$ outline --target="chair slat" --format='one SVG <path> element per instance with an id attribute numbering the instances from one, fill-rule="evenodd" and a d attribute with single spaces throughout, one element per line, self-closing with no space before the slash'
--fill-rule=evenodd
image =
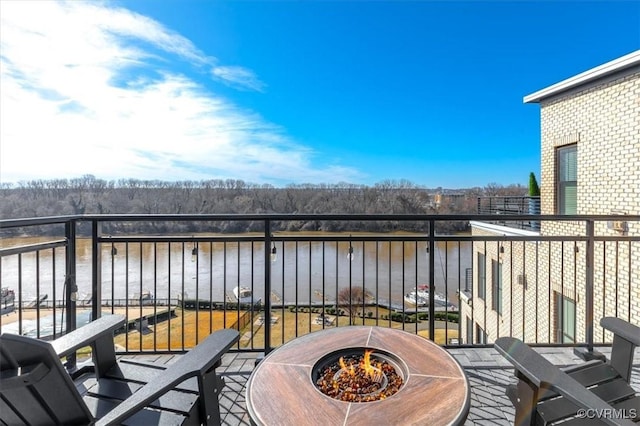
<path id="1" fill-rule="evenodd" d="M 544 401 L 538 404 L 538 412 L 545 422 L 553 422 L 570 417 L 576 414 L 580 407 L 565 398 L 561 397 Z M 617 379 L 597 386 L 590 389 L 593 393 L 612 405 L 616 402 L 630 397 L 635 394 L 635 390 L 629 386 L 625 380 L 619 378 Z"/>
<path id="2" fill-rule="evenodd" d="M 631 420 L 637 423 L 640 423 L 640 395 L 636 395 L 636 396 L 614 404 L 614 408 L 620 412 L 624 413 L 629 416 L 633 414 L 634 417 Z"/>
<path id="3" fill-rule="evenodd" d="M 95 397 L 112 399 L 121 401 L 126 399 L 144 386 L 138 383 L 104 378 L 97 380 L 94 378 L 90 378 L 84 382 L 87 389 L 87 394 Z M 150 407 L 186 414 L 192 411 L 193 407 L 197 402 L 198 395 L 196 394 L 172 390 L 149 404 Z"/>
<path id="4" fill-rule="evenodd" d="M 574 368 L 568 375 L 585 387 L 589 387 L 610 381 L 620 377 L 616 370 L 611 365 L 600 362 L 595 364 L 587 364 L 582 368 Z M 541 390 L 540 401 L 559 396 L 557 393 L 550 390 Z"/>
<path id="5" fill-rule="evenodd" d="M 125 426 L 174 425 L 182 425 L 188 419 L 181 415 L 167 411 L 156 410 L 149 408 L 144 408 L 120 423 Z M 89 410 L 93 413 L 95 417 L 100 418 L 104 416 L 114 409 L 118 405 L 116 401 L 112 401 L 102 398 L 96 398 L 87 394 L 83 399 Z"/>
<path id="6" fill-rule="evenodd" d="M 149 363 L 139 363 L 133 360 L 125 359 L 127 360 L 120 360 L 115 367 L 107 372 L 106 377 L 117 379 L 118 378 L 125 378 L 131 381 L 136 381 L 140 383 L 147 383 L 157 375 L 166 370 L 167 364 L 156 365 L 152 365 Z M 197 393 L 198 391 L 198 387 L 197 378 L 194 377 L 186 380 L 177 386 L 176 389 Z"/>

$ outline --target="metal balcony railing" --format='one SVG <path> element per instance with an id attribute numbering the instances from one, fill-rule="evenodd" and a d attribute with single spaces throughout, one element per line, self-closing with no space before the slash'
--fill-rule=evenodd
<path id="1" fill-rule="evenodd" d="M 448 223 L 491 222 L 495 215 L 89 215 L 0 221 L 3 243 L 0 252 L 0 285 L 3 289 L 0 323 L 3 332 L 13 332 L 48 339 L 61 335 L 104 313 L 124 312 L 130 323 L 117 339 L 122 352 L 184 352 L 217 328 L 239 328 L 242 338 L 236 351 L 267 352 L 291 339 L 322 328 L 359 324 L 401 328 L 447 345 L 486 346 L 499 336 L 512 335 L 532 344 L 584 346 L 588 350 L 610 338 L 597 325 L 601 316 L 614 315 L 631 322 L 639 316 L 640 216 L 624 216 L 624 227 L 619 226 L 621 216 L 537 216 L 508 214 L 502 218 L 509 222 L 536 220 L 541 226 L 539 234 L 511 235 L 471 232 L 452 235 L 436 232 Z M 345 231 L 333 233 L 290 231 L 303 221 L 339 221 Z M 215 232 L 223 222 L 251 223 L 253 232 L 236 234 Z M 356 231 L 363 222 L 391 224 L 399 232 L 377 233 Z"/>
<path id="2" fill-rule="evenodd" d="M 518 215 L 522 216 L 529 215 L 540 215 L 540 196 L 489 196 L 487 197 L 478 197 L 477 202 L 477 213 L 483 215 Z M 491 222 L 521 229 L 539 230 L 540 222 L 526 218 L 513 221 L 506 221 L 502 218 L 498 218 L 494 217 Z"/>

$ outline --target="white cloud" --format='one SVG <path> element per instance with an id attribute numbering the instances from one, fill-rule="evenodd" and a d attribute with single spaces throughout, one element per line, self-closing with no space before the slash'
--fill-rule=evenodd
<path id="1" fill-rule="evenodd" d="M 217 59 L 202 52 L 190 41 L 156 21 L 124 9 L 111 7 L 106 3 L 35 1 L 1 1 L 0 6 L 0 182 L 14 182 L 22 180 L 74 177 L 89 174 L 106 179 L 132 178 L 170 180 L 236 178 L 251 182 L 325 182 L 350 181 L 358 176 L 353 169 L 338 167 L 317 168 L 312 162 L 315 154 L 310 148 L 294 143 L 283 129 L 217 95 L 190 76 L 171 71 L 176 62 L 188 62 L 197 77 L 202 66 L 212 69 L 213 75 L 236 87 L 262 91 L 265 86 L 252 71 L 242 67 L 219 65 Z"/>
<path id="2" fill-rule="evenodd" d="M 265 84 L 259 80 L 255 74 L 250 70 L 242 67 L 234 66 L 217 66 L 212 69 L 213 75 L 232 87 L 245 88 L 260 92 L 264 91 Z"/>

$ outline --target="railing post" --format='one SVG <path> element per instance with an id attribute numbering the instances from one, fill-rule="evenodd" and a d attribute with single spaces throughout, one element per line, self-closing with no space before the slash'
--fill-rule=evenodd
<path id="1" fill-rule="evenodd" d="M 598 359 L 605 360 L 604 355 L 594 350 L 593 326 L 594 322 L 594 300 L 593 296 L 594 278 L 594 274 L 595 228 L 593 219 L 586 219 L 586 230 L 587 238 L 586 242 L 585 269 L 586 278 L 585 287 L 585 333 L 586 347 L 583 351 L 577 348 L 573 351 L 577 355 L 586 360 Z"/>
<path id="2" fill-rule="evenodd" d="M 102 271 L 101 263 L 102 257 L 101 246 L 98 241 L 98 240 L 102 233 L 101 223 L 96 220 L 92 220 L 92 239 L 91 243 L 92 249 L 92 276 L 91 291 L 92 309 L 91 307 L 92 320 L 99 318 L 101 314 L 102 290 L 101 285 L 102 281 L 101 276 L 101 269 Z"/>
<path id="3" fill-rule="evenodd" d="M 65 221 L 65 236 L 67 241 L 66 252 L 66 257 L 65 298 L 66 332 L 67 334 L 76 329 L 76 301 L 77 295 L 76 272 L 76 224 L 75 220 Z M 67 356 L 66 367 L 71 370 L 75 369 L 76 361 L 75 353 Z"/>
<path id="4" fill-rule="evenodd" d="M 593 313 L 593 308 L 594 264 L 594 220 L 586 220 L 587 245 L 586 250 L 586 264 L 585 268 L 586 278 L 586 290 L 585 301 L 586 305 L 585 314 L 585 335 L 588 352 L 593 352 L 593 322 L 594 318 Z"/>
<path id="5" fill-rule="evenodd" d="M 435 339 L 435 293 L 436 295 L 435 283 L 435 219 L 429 219 L 429 226 L 428 253 L 429 257 L 428 261 L 429 267 L 429 320 L 429 337 L 433 342 Z"/>
<path id="6" fill-rule="evenodd" d="M 265 219 L 265 230 L 264 228 L 265 235 L 264 252 L 265 274 L 264 297 L 265 337 L 265 355 L 271 351 L 271 329 L 272 325 L 270 320 L 271 316 L 271 258 L 271 246 L 272 242 L 271 237 L 271 223 L 269 219 Z"/>

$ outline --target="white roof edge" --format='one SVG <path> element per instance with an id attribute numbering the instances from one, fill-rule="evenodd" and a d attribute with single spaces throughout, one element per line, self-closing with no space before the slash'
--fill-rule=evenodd
<path id="1" fill-rule="evenodd" d="M 557 94 L 572 88 L 586 83 L 619 71 L 636 65 L 640 65 L 640 49 L 628 54 L 574 76 L 524 97 L 523 100 L 524 103 L 536 103 L 547 97 Z"/>
<path id="2" fill-rule="evenodd" d="M 540 232 L 526 230 L 499 225 L 480 221 L 474 221 L 470 221 L 470 225 L 475 228 L 495 233 L 495 234 L 507 236 L 539 236 Z"/>

